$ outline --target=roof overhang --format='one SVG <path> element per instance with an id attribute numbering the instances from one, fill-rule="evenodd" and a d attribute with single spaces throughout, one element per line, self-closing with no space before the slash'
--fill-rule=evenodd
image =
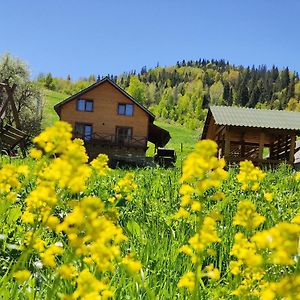
<path id="1" fill-rule="evenodd" d="M 149 124 L 148 140 L 152 143 L 157 147 L 164 147 L 169 141 L 171 137 L 168 131 L 152 123 Z"/>
<path id="2" fill-rule="evenodd" d="M 208 111 L 203 130 L 201 138 L 204 139 L 207 137 L 208 130 L 211 119 L 213 119 L 215 125 L 222 126 L 240 128 L 252 128 L 261 129 L 269 131 L 278 131 L 293 132 L 299 135 L 300 129 L 300 113 L 298 112 L 280 111 L 276 110 L 258 109 L 235 107 L 215 106 L 211 106 Z"/>

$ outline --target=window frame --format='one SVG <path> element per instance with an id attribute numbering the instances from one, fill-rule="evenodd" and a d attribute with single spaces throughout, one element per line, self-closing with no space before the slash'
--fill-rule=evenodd
<path id="1" fill-rule="evenodd" d="M 127 126 L 116 126 L 115 132 L 116 138 L 117 143 L 122 145 L 125 144 L 124 141 L 125 139 L 127 143 L 130 143 L 132 141 L 133 137 L 133 127 Z M 130 129 L 131 133 L 131 136 L 127 136 L 121 135 L 122 137 L 123 138 L 119 140 L 119 136 L 120 136 L 118 133 L 119 129 Z"/>
<path id="2" fill-rule="evenodd" d="M 118 103 L 117 110 L 117 114 L 123 116 L 131 117 L 134 116 L 134 104 L 128 103 Z M 132 107 L 132 114 L 126 114 L 126 107 L 127 105 Z M 120 113 L 119 110 L 120 106 L 124 106 L 125 107 L 124 114 Z"/>
<path id="3" fill-rule="evenodd" d="M 76 105 L 76 110 L 82 112 L 93 112 L 94 110 L 94 101 L 91 99 L 87 99 L 79 98 L 78 100 L 77 98 Z M 84 101 L 84 110 L 79 109 L 79 103 L 80 101 Z M 92 104 L 92 108 L 91 110 L 87 110 L 87 103 L 91 103 Z"/>
<path id="4" fill-rule="evenodd" d="M 75 122 L 74 131 L 74 133 L 75 137 L 83 139 L 85 141 L 90 141 L 92 139 L 93 133 L 93 124 L 89 123 Z M 91 128 L 91 133 L 90 138 L 86 138 L 85 131 L 85 126 L 90 126 Z M 83 126 L 83 134 L 82 136 L 79 132 L 77 135 L 76 128 L 77 127 L 79 126 Z"/>

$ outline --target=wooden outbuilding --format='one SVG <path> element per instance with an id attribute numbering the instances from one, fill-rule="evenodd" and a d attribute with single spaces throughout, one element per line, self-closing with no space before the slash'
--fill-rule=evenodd
<path id="1" fill-rule="evenodd" d="M 1 104 L 0 102 L 0 153 L 5 154 L 11 155 L 15 155 L 14 151 L 16 146 L 20 146 L 23 156 L 25 156 L 25 151 L 24 142 L 26 135 L 21 129 L 21 123 L 19 118 L 19 114 L 17 110 L 16 104 L 14 100 L 14 93 L 17 86 L 16 84 L 9 85 L 8 79 L 4 82 L 0 82 L 0 93 L 3 88 L 5 91 L 7 96 Z M 4 125 L 5 117 L 9 107 L 10 106 L 12 112 L 13 118 L 16 128 L 9 124 Z"/>
<path id="2" fill-rule="evenodd" d="M 60 120 L 66 121 L 72 125 L 74 138 L 78 137 L 83 139 L 90 158 L 94 158 L 100 153 L 105 153 L 111 158 L 122 156 L 126 156 L 131 157 L 136 156 L 145 156 L 148 141 L 153 143 L 156 148 L 165 146 L 168 142 L 170 138 L 169 132 L 153 124 L 155 117 L 151 112 L 114 82 L 107 77 L 102 80 L 95 83 L 85 89 L 61 102 L 53 107 L 59 116 Z"/>
<path id="3" fill-rule="evenodd" d="M 296 144 L 296 137 L 300 132 L 300 112 L 295 112 L 261 109 L 255 109 L 236 107 L 211 106 L 208 111 L 201 139 L 210 139 L 216 141 L 218 145 L 218 157 L 224 157 L 228 163 L 238 162 L 244 160 L 251 160 L 254 164 L 259 165 L 265 164 L 274 165 L 284 161 L 293 164 Z"/>

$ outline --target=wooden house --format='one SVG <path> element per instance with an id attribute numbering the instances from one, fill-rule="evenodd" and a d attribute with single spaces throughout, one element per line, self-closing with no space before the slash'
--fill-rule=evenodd
<path id="1" fill-rule="evenodd" d="M 296 136 L 300 133 L 300 112 L 294 112 L 234 107 L 211 106 L 208 111 L 202 135 L 202 139 L 210 139 L 216 141 L 218 145 L 218 157 L 224 157 L 228 163 L 237 162 L 244 160 L 250 160 L 257 164 L 266 164 L 275 165 L 283 161 L 293 164 L 294 160 Z"/>
<path id="2" fill-rule="evenodd" d="M 144 156 L 147 149 L 147 141 L 152 142 L 156 148 L 165 146 L 170 138 L 169 132 L 153 124 L 155 117 L 152 113 L 127 93 L 113 81 L 108 78 L 104 78 L 76 94 L 68 98 L 53 107 L 59 116 L 60 120 L 66 121 L 72 125 L 73 131 L 73 138 L 78 137 L 83 139 L 90 158 L 94 158 L 100 153 L 107 153 L 111 158 L 117 156 Z"/>

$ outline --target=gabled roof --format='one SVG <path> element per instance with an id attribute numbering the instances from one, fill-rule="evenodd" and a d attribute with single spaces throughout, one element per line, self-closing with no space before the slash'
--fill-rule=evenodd
<path id="1" fill-rule="evenodd" d="M 214 120 L 217 125 L 236 126 L 248 127 L 263 128 L 281 129 L 288 130 L 300 131 L 300 112 L 280 111 L 276 110 L 258 109 L 235 107 L 215 106 L 211 106 L 208 113 L 203 132 L 202 139 L 206 133 L 210 116 L 213 116 Z"/>
<path id="2" fill-rule="evenodd" d="M 122 93 L 133 102 L 137 105 L 149 115 L 152 122 L 155 118 L 155 116 L 146 108 L 131 96 L 124 90 L 114 82 L 107 77 L 106 77 L 101 80 L 93 84 L 79 92 L 73 95 L 59 103 L 54 106 L 54 108 L 58 115 L 59 115 L 60 111 L 60 108 L 65 104 L 79 97 L 89 91 L 93 89 L 106 82 L 110 83 L 112 85 Z"/>

